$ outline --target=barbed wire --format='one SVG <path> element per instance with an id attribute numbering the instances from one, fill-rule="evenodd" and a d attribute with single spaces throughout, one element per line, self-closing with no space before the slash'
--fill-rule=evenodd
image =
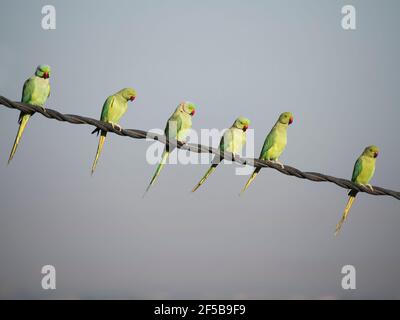
<path id="1" fill-rule="evenodd" d="M 0 104 L 11 109 L 17 109 L 24 112 L 31 113 L 38 113 L 47 118 L 74 124 L 89 124 L 103 130 L 117 134 L 117 135 L 130 137 L 136 139 L 152 139 L 168 145 L 173 148 L 175 147 L 197 153 L 211 153 L 216 155 L 223 159 L 230 160 L 243 165 L 248 165 L 260 168 L 271 168 L 276 170 L 283 174 L 316 182 L 328 182 L 333 183 L 342 188 L 347 189 L 351 189 L 373 195 L 380 196 L 384 195 L 393 197 L 400 200 L 400 192 L 383 188 L 374 185 L 372 190 L 366 186 L 358 185 L 349 180 L 335 177 L 315 172 L 305 172 L 287 165 L 283 167 L 279 164 L 273 162 L 258 159 L 246 158 L 226 152 L 220 154 L 219 149 L 199 144 L 193 144 L 189 143 L 183 144 L 175 140 L 169 140 L 163 135 L 136 129 L 119 129 L 112 126 L 111 124 L 91 118 L 78 115 L 68 114 L 63 114 L 55 110 L 46 108 L 45 110 L 40 107 L 19 102 L 12 101 L 0 95 Z"/>

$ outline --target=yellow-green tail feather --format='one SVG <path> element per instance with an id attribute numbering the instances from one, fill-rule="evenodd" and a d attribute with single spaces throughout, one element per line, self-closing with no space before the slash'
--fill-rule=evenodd
<path id="1" fill-rule="evenodd" d="M 91 172 L 92 176 L 94 172 L 95 171 L 100 154 L 103 148 L 107 133 L 106 131 L 101 131 L 100 138 L 99 136 L 99 141 L 97 150 L 94 162 L 93 163 Z"/>
<path id="2" fill-rule="evenodd" d="M 206 173 L 197 185 L 193 188 L 192 192 L 195 192 L 205 181 L 215 170 L 217 166 L 217 164 L 213 164 L 208 170 Z"/>
<path id="3" fill-rule="evenodd" d="M 341 219 L 337 225 L 335 231 L 335 236 L 338 234 L 341 228 L 343 223 L 344 223 L 347 218 L 349 212 L 354 202 L 355 198 L 355 196 L 349 196 L 349 198 L 347 204 L 345 208 Z"/>
<path id="4" fill-rule="evenodd" d="M 260 168 L 256 168 L 253 172 L 251 176 L 244 187 L 239 195 L 242 195 L 246 190 L 249 186 L 254 180 L 260 171 L 261 170 Z"/>
<path id="5" fill-rule="evenodd" d="M 12 150 L 9 157 L 8 164 L 10 163 L 13 158 L 15 154 L 19 143 L 21 139 L 22 135 L 31 116 L 30 114 L 23 114 L 20 119 L 20 123 L 19 127 L 14 143 Z"/>
<path id="6" fill-rule="evenodd" d="M 169 152 L 165 150 L 163 153 L 161 161 L 157 167 L 157 168 L 143 196 L 148 192 L 151 187 L 155 182 L 161 171 L 164 166 L 165 165 L 169 155 Z"/>

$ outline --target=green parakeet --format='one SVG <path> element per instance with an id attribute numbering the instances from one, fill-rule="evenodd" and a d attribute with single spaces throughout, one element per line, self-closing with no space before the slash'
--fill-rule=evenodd
<path id="1" fill-rule="evenodd" d="M 260 155 L 259 159 L 273 161 L 279 164 L 283 167 L 283 165 L 279 162 L 279 158 L 285 149 L 287 142 L 287 127 L 293 123 L 293 117 L 292 113 L 288 112 L 283 112 L 279 117 L 277 121 L 269 133 L 266 138 L 262 149 Z M 254 180 L 259 172 L 260 172 L 261 168 L 255 168 L 255 169 L 241 192 L 241 194 L 245 191 Z"/>
<path id="2" fill-rule="evenodd" d="M 242 149 L 246 142 L 246 131 L 250 124 L 250 120 L 243 117 L 238 117 L 229 129 L 225 131 L 223 136 L 220 141 L 219 148 L 220 153 L 229 152 L 233 154 L 238 154 Z M 215 170 L 218 165 L 221 161 L 220 157 L 216 155 L 211 166 L 203 177 L 197 185 L 193 188 L 192 192 L 195 192 Z"/>
<path id="3" fill-rule="evenodd" d="M 180 142 L 184 143 L 188 133 L 192 126 L 192 118 L 196 111 L 196 105 L 191 102 L 186 101 L 179 104 L 174 112 L 168 120 L 164 132 L 167 140 L 171 140 L 175 139 Z M 170 153 L 174 150 L 172 148 L 166 145 L 166 146 L 163 152 L 161 161 L 157 167 L 155 172 L 144 194 L 146 194 L 151 187 L 155 182 L 166 162 Z"/>
<path id="4" fill-rule="evenodd" d="M 374 189 L 369 183 L 373 176 L 375 171 L 376 160 L 379 154 L 379 150 L 377 146 L 372 145 L 365 148 L 363 152 L 360 156 L 355 163 L 351 181 L 359 185 L 368 186 L 372 190 Z M 336 227 L 335 234 L 336 236 L 340 230 L 342 225 L 347 218 L 349 212 L 352 206 L 358 191 L 352 190 L 349 193 L 349 198 L 342 217 Z"/>
<path id="5" fill-rule="evenodd" d="M 122 130 L 118 123 L 120 119 L 125 113 L 128 107 L 127 101 L 133 101 L 136 97 L 136 93 L 134 89 L 130 88 L 124 88 L 113 95 L 109 96 L 106 100 L 103 106 L 100 119 L 102 121 L 110 123 L 114 127 L 116 127 Z M 93 176 L 98 160 L 99 156 L 103 148 L 107 132 L 96 128 L 92 133 L 100 134 L 99 142 L 96 155 L 92 167 L 91 173 Z"/>
<path id="6" fill-rule="evenodd" d="M 39 65 L 35 71 L 35 75 L 26 80 L 23 87 L 21 102 L 38 106 L 43 107 L 46 101 L 50 94 L 50 88 L 49 79 L 51 71 L 50 66 L 46 65 Z M 18 119 L 19 127 L 12 150 L 9 157 L 8 163 L 10 163 L 14 156 L 23 133 L 30 118 L 34 113 L 31 114 L 27 113 L 21 112 Z"/>

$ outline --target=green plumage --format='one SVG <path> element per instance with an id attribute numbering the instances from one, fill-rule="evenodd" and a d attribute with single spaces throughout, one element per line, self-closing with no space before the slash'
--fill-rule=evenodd
<path id="1" fill-rule="evenodd" d="M 361 155 L 357 160 L 354 166 L 353 174 L 352 175 L 352 181 L 358 184 L 362 184 L 365 185 L 369 183 L 373 176 L 375 171 L 376 158 L 370 157 L 366 155 Z"/>
<path id="2" fill-rule="evenodd" d="M 367 186 L 372 190 L 374 189 L 369 183 L 373 176 L 375 172 L 376 159 L 377 159 L 379 152 L 378 147 L 372 145 L 365 148 L 363 152 L 360 156 L 355 163 L 353 170 L 352 177 L 352 182 L 359 185 Z M 352 189 L 349 193 L 349 198 L 345 208 L 341 219 L 337 225 L 336 224 L 335 235 L 338 234 L 343 224 L 346 220 L 350 210 L 353 204 L 358 191 Z"/>
<path id="3" fill-rule="evenodd" d="M 184 143 L 188 133 L 192 126 L 192 117 L 195 113 L 196 109 L 196 105 L 187 101 L 180 103 L 174 112 L 168 120 L 165 128 L 164 133 L 168 141 L 176 140 L 182 143 Z M 167 145 L 164 150 L 161 161 L 158 165 L 154 174 L 143 196 L 147 193 L 158 177 L 168 158 L 173 149 Z"/>
<path id="4" fill-rule="evenodd" d="M 293 115 L 289 112 L 283 112 L 279 117 L 277 121 L 265 139 L 263 147 L 261 151 L 259 159 L 263 160 L 274 161 L 278 161 L 281 155 L 285 149 L 287 144 L 287 129 L 289 125 L 293 122 Z M 254 180 L 261 169 L 256 167 L 255 169 L 241 192 L 241 194 L 245 191 Z"/>
<path id="5" fill-rule="evenodd" d="M 134 89 L 130 88 L 124 88 L 113 95 L 109 96 L 104 103 L 102 109 L 100 120 L 111 124 L 114 126 L 119 127 L 118 123 L 121 118 L 127 110 L 128 106 L 128 101 L 133 101 L 136 97 L 136 93 Z M 96 154 L 95 159 L 93 163 L 91 173 L 93 174 L 96 168 L 99 157 L 104 145 L 105 140 L 107 132 L 97 128 L 91 132 L 98 134 L 100 131 L 100 136 Z"/>
<path id="6" fill-rule="evenodd" d="M 50 86 L 49 82 L 50 72 L 50 67 L 46 65 L 39 65 L 36 70 L 35 75 L 26 80 L 23 87 L 21 102 L 38 106 L 43 107 L 48 98 L 50 94 Z M 23 133 L 30 118 L 34 113 L 31 114 L 27 113 L 21 112 L 18 119 L 19 127 L 9 158 L 8 163 L 10 163 L 13 158 L 15 154 Z"/>
<path id="7" fill-rule="evenodd" d="M 229 129 L 225 131 L 223 136 L 220 141 L 219 148 L 220 153 L 229 152 L 235 155 L 235 154 L 239 154 L 246 142 L 246 130 L 250 124 L 250 120 L 246 118 L 239 117 Z M 215 170 L 218 165 L 221 161 L 218 156 L 214 156 L 213 162 L 211 166 L 206 173 L 199 182 L 193 189 L 192 192 L 195 192 Z"/>
<path id="8" fill-rule="evenodd" d="M 351 180 L 355 183 L 361 185 L 368 185 L 373 176 L 375 172 L 375 168 L 376 160 L 375 154 L 379 154 L 379 149 L 375 146 L 368 146 L 356 161 L 354 166 Z M 349 195 L 354 196 L 357 194 L 357 191 L 351 189 Z"/>
<path id="9" fill-rule="evenodd" d="M 120 94 L 116 94 L 107 98 L 103 106 L 100 119 L 102 121 L 112 123 L 118 123 L 121 118 L 125 112 L 126 112 L 128 107 L 127 100 L 123 98 Z"/>
<path id="10" fill-rule="evenodd" d="M 26 103 L 43 107 L 48 98 L 50 94 L 50 85 L 48 79 L 41 78 L 35 75 L 28 79 L 24 84 L 21 101 Z"/>

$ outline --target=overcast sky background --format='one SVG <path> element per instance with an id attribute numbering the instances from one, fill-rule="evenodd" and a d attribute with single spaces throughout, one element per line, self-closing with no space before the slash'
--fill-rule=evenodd
<path id="1" fill-rule="evenodd" d="M 248 177 L 235 175 L 234 165 L 220 166 L 196 194 L 189 193 L 207 169 L 209 165 L 169 165 L 162 172 L 157 183 L 145 199 L 141 197 L 156 167 L 146 162 L 146 151 L 151 142 L 109 135 L 94 176 L 89 173 L 98 142 L 90 126 L 65 124 L 36 115 L 30 122 L 11 166 L 5 165 L 17 130 L 18 112 L 0 106 L 0 298 L 206 298 L 210 299 L 253 298 L 400 298 L 400 202 L 392 198 L 359 195 L 339 237 L 332 234 L 347 200 L 346 191 L 330 183 L 314 183 L 286 176 L 272 170 L 264 170 L 242 198 L 237 197 Z M 400 47 L 399 42 L 399 1 L 139 1 L 43 1 L 1 0 L 0 5 L 0 94 L 15 100 L 20 100 L 23 82 L 32 75 L 38 63 L 46 63 L 52 66 L 52 92 L 46 106 L 59 111 L 98 118 L 105 98 L 124 87 L 131 86 L 137 90 L 137 97 L 121 121 L 122 127 L 143 129 L 164 128 L 167 119 L 180 101 L 191 100 L 199 106 L 193 121 L 193 128 L 227 128 L 239 114 L 252 119 L 257 156 L 266 135 L 282 111 L 292 111 L 295 120 L 288 132 L 288 146 L 280 161 L 306 171 L 316 171 L 350 179 L 355 160 L 367 145 L 376 144 L 381 149 L 373 184 L 399 190 Z M 346 31 L 341 28 L 341 6 L 352 3 L 357 9 L 357 31 Z M 57 290 L 44 292 L 41 287 L 41 267 L 47 264 L 55 265 L 57 273 Z M 348 264 L 355 265 L 357 272 L 357 290 L 344 292 L 341 287 L 341 267 Z M 57 9 L 57 30 L 46 31 L 41 28 L 41 7 L 48 3 Z"/>

